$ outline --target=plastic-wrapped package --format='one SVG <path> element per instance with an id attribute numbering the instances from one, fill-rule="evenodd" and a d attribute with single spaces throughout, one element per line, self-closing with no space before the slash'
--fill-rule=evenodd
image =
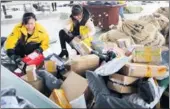
<path id="1" fill-rule="evenodd" d="M 1 90 L 1 108 L 36 108 L 33 104 L 24 98 L 22 97 L 17 96 L 16 93 L 16 89 L 11 87 L 7 87 L 9 88 L 5 88 Z"/>

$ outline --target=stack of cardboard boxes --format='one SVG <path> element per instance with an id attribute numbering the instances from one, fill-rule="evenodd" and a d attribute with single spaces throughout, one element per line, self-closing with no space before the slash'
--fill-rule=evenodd
<path id="1" fill-rule="evenodd" d="M 36 67 L 35 65 L 29 65 L 28 67 L 27 65 L 26 71 L 26 75 L 22 76 L 21 79 L 22 79 L 26 82 L 28 83 L 33 87 L 39 91 L 42 92 L 44 88 L 43 81 L 38 75 L 37 77 L 36 71 L 35 73 Z"/>
<path id="2" fill-rule="evenodd" d="M 149 78 L 151 77 L 155 78 L 160 77 L 164 77 L 168 71 L 167 67 L 163 65 L 160 64 L 162 60 L 161 54 L 162 50 L 161 47 L 145 46 L 136 46 L 132 54 L 132 62 L 127 63 L 119 72 L 119 74 L 114 74 L 110 76 L 109 80 L 107 86 L 108 84 L 109 89 L 116 91 L 120 93 L 131 93 L 135 92 L 135 89 L 132 84 L 139 78 L 143 78 L 145 77 Z"/>

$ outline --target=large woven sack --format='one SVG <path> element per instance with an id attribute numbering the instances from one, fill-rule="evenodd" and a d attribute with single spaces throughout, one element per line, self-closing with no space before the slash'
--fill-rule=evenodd
<path id="1" fill-rule="evenodd" d="M 115 42 L 119 39 L 125 38 L 129 38 L 131 40 L 131 44 L 134 44 L 134 42 L 132 38 L 124 33 L 116 29 L 117 30 L 113 29 L 109 31 L 100 35 L 99 38 L 101 41 L 108 42 Z"/>
<path id="2" fill-rule="evenodd" d="M 157 27 L 158 30 L 161 30 L 160 24 L 159 23 L 153 15 L 146 15 L 139 17 L 138 21 L 139 20 L 145 21 L 152 24 L 156 27 Z"/>
<path id="3" fill-rule="evenodd" d="M 163 36 L 162 35 L 155 26 L 151 23 L 150 23 L 143 21 L 136 20 L 132 21 L 133 20 L 128 20 L 124 22 L 123 23 L 121 28 L 118 29 L 123 32 L 127 35 L 131 36 L 135 42 L 136 44 L 151 45 L 158 45 L 160 46 L 164 44 L 165 42 L 165 40 Z"/>
<path id="4" fill-rule="evenodd" d="M 155 26 L 150 23 L 144 22 L 145 21 L 133 20 L 126 20 L 126 21 L 122 23 L 122 27 L 119 28 L 119 30 L 125 33 L 125 34 L 130 36 L 134 39 L 135 43 L 139 44 L 143 42 L 143 41 L 148 42 L 146 41 L 150 41 L 154 39 L 154 36 L 158 30 Z"/>
<path id="5" fill-rule="evenodd" d="M 158 22 L 161 28 L 161 30 L 165 29 L 168 25 L 169 28 L 169 19 L 163 15 L 158 13 L 153 13 L 153 15 Z"/>
<path id="6" fill-rule="evenodd" d="M 142 44 L 148 46 L 161 46 L 165 44 L 165 39 L 163 35 L 158 31 L 157 31 L 154 37 L 154 40 L 147 42 L 143 41 L 145 42 L 141 43 Z"/>
<path id="7" fill-rule="evenodd" d="M 154 25 L 154 26 L 158 28 L 159 31 L 160 29 L 160 31 L 164 29 L 168 26 L 169 26 L 169 19 L 163 15 L 158 13 L 152 13 L 154 14 L 142 16 L 138 19 L 152 24 Z"/>
<path id="8" fill-rule="evenodd" d="M 163 14 L 165 16 L 169 19 L 169 7 L 161 7 L 157 9 L 156 12 L 157 13 Z"/>
<path id="9" fill-rule="evenodd" d="M 102 33 L 99 37 L 99 41 L 100 40 L 104 42 L 109 42 L 110 41 L 108 37 L 107 32 L 106 33 Z"/>

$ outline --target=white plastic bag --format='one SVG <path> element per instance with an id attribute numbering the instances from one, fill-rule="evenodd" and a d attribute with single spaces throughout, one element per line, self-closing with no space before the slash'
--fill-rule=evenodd
<path id="1" fill-rule="evenodd" d="M 119 58 L 116 58 L 101 66 L 95 70 L 95 73 L 102 76 L 106 76 L 111 75 L 119 71 L 125 64 L 129 62 L 130 58 L 131 57 L 123 56 Z"/>

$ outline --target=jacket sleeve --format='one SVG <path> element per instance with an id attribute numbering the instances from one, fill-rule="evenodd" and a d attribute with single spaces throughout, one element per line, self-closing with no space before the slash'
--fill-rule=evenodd
<path id="1" fill-rule="evenodd" d="M 46 31 L 43 35 L 43 37 L 40 47 L 41 47 L 43 51 L 49 48 L 49 36 L 47 32 Z"/>
<path id="2" fill-rule="evenodd" d="M 21 33 L 18 28 L 17 25 L 13 30 L 11 34 L 7 37 L 7 39 L 5 43 L 5 50 L 11 49 L 15 49 L 13 48 L 15 47 L 18 40 L 21 34 Z"/>
<path id="3" fill-rule="evenodd" d="M 91 19 L 89 19 L 86 24 L 86 25 L 89 29 L 88 37 L 89 36 L 93 36 L 96 32 L 96 30 L 94 24 Z"/>
<path id="4" fill-rule="evenodd" d="M 64 29 L 68 30 L 66 31 L 71 31 L 72 27 L 72 21 L 70 17 L 66 22 L 65 25 Z"/>

